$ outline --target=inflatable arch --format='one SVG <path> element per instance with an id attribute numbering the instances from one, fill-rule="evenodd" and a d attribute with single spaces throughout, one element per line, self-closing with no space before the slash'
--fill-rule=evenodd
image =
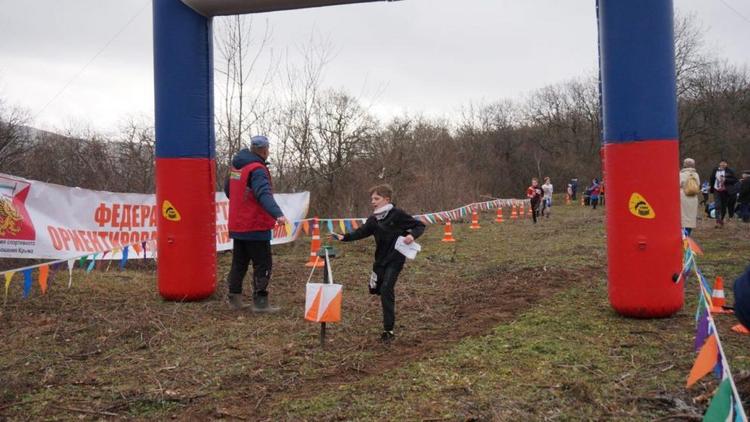
<path id="1" fill-rule="evenodd" d="M 678 141 L 673 37 L 673 0 L 598 0 L 601 90 L 603 110 L 603 164 L 607 186 L 607 218 L 608 278 L 610 303 L 617 312 L 632 317 L 660 317 L 675 314 L 683 305 L 683 287 L 679 281 L 681 258 L 678 176 Z M 212 16 L 370 2 L 371 0 L 153 0 L 157 201 L 163 211 L 158 220 L 158 283 L 160 295 L 169 300 L 200 300 L 213 294 L 216 284 L 215 235 L 215 156 L 213 98 Z"/>

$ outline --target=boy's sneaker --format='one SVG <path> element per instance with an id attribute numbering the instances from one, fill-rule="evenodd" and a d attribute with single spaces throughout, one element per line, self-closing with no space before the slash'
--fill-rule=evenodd
<path id="1" fill-rule="evenodd" d="M 393 340 L 395 336 L 393 331 L 385 331 L 381 334 L 380 341 L 384 343 L 389 343 Z"/>

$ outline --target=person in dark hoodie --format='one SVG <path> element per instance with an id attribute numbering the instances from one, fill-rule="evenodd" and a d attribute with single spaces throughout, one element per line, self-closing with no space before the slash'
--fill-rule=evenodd
<path id="1" fill-rule="evenodd" d="M 738 197 L 739 207 L 739 215 L 744 223 L 750 223 L 750 170 L 744 170 L 742 173 L 742 178 L 739 184 L 739 193 Z"/>
<path id="2" fill-rule="evenodd" d="M 424 233 L 425 225 L 392 204 L 393 190 L 390 185 L 384 184 L 370 188 L 370 202 L 374 212 L 361 227 L 350 233 L 344 234 L 330 233 L 330 237 L 342 241 L 354 241 L 374 235 L 376 243 L 375 259 L 369 285 L 370 293 L 380 295 L 383 312 L 383 326 L 384 330 L 380 338 L 383 342 L 388 343 L 394 338 L 395 316 L 395 284 L 405 262 L 405 256 L 395 249 L 396 240 L 401 236 L 405 236 L 404 243 L 409 244 Z"/>
<path id="3" fill-rule="evenodd" d="M 272 270 L 271 231 L 277 224 L 284 225 L 287 221 L 281 209 L 274 199 L 273 195 L 271 177 L 266 161 L 269 155 L 269 140 L 264 136 L 255 136 L 251 138 L 250 149 L 242 148 L 232 160 L 232 168 L 224 190 L 229 200 L 229 234 L 233 241 L 233 252 L 231 268 L 228 278 L 230 307 L 237 310 L 246 308 L 242 300 L 242 284 L 251 260 L 253 267 L 253 301 L 252 310 L 256 312 L 275 312 L 279 309 L 268 304 L 268 288 Z"/>
<path id="4" fill-rule="evenodd" d="M 716 209 L 716 228 L 723 227 L 725 217 L 729 209 L 730 202 L 733 203 L 730 198 L 730 188 L 737 180 L 734 171 L 728 167 L 727 161 L 723 159 L 719 162 L 719 166 L 712 171 L 709 182 L 710 188 L 710 192 L 714 194 Z"/>

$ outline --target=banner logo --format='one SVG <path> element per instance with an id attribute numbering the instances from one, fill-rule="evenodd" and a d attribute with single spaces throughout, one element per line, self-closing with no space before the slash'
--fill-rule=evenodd
<path id="1" fill-rule="evenodd" d="M 0 239 L 6 239 L 34 241 L 36 237 L 34 226 L 26 209 L 25 203 L 30 190 L 31 185 L 28 183 L 4 177 L 0 177 Z"/>

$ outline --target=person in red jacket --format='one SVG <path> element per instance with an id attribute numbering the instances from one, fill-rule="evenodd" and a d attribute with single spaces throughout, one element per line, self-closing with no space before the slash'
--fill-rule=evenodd
<path id="1" fill-rule="evenodd" d="M 271 238 L 271 230 L 278 224 L 283 225 L 288 222 L 273 196 L 271 176 L 266 161 L 269 155 L 269 140 L 264 136 L 253 136 L 251 140 L 250 149 L 244 148 L 232 159 L 232 168 L 225 186 L 225 192 L 229 200 L 229 219 L 228 223 L 229 235 L 233 240 L 233 252 L 231 269 L 228 277 L 229 291 L 229 302 L 232 308 L 237 310 L 246 308 L 242 300 L 242 284 L 251 260 L 253 265 L 253 303 L 252 310 L 256 312 L 276 312 L 279 308 L 270 306 L 268 300 L 268 287 L 272 271 Z"/>
<path id="2" fill-rule="evenodd" d="M 590 197 L 590 204 L 592 205 L 592 209 L 596 209 L 598 204 L 601 191 L 601 185 L 598 178 L 594 178 L 590 187 L 589 188 L 591 192 Z"/>
<path id="3" fill-rule="evenodd" d="M 539 211 L 539 206 L 543 195 L 542 190 L 539 186 L 539 182 L 537 178 L 532 178 L 531 182 L 531 186 L 527 187 L 526 196 L 530 199 L 530 203 L 532 210 L 533 223 L 537 223 L 537 218 Z"/>

